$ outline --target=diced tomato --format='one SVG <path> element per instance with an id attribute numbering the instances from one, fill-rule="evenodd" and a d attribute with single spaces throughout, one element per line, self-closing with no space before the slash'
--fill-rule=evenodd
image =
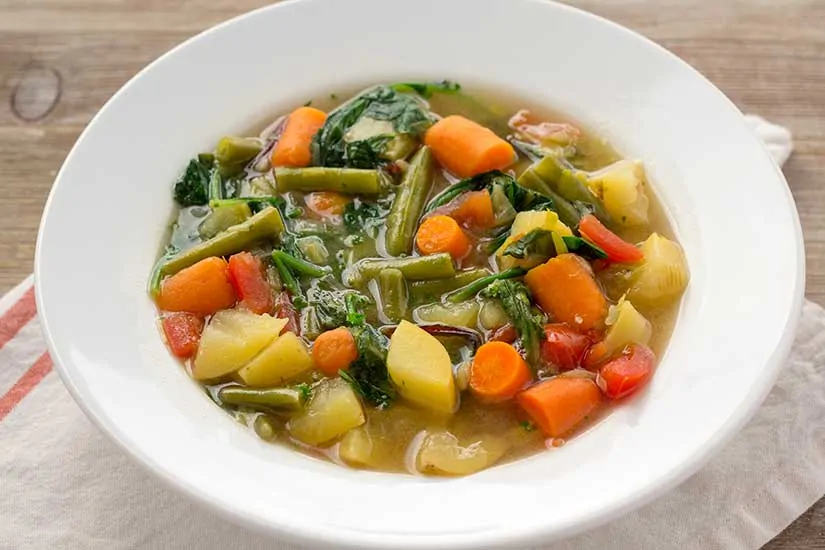
<path id="1" fill-rule="evenodd" d="M 653 373 L 655 361 L 655 356 L 651 350 L 645 346 L 637 344 L 631 344 L 626 346 L 620 355 L 604 364 L 599 371 L 597 378 L 597 383 L 605 395 L 612 399 L 620 399 L 629 395 L 637 390 L 647 382 Z"/>
<path id="2" fill-rule="evenodd" d="M 288 322 L 282 332 L 292 332 L 300 336 L 300 323 L 298 313 L 293 305 L 290 294 L 286 291 L 282 291 L 276 295 L 274 302 L 274 313 L 276 317 L 288 319 Z"/>
<path id="3" fill-rule="evenodd" d="M 645 257 L 641 250 L 632 244 L 625 241 L 605 227 L 594 215 L 588 214 L 579 222 L 579 231 L 583 237 L 588 239 L 603 249 L 611 262 L 624 263 L 632 263 L 640 261 Z"/>
<path id="4" fill-rule="evenodd" d="M 194 355 L 197 350 L 204 325 L 203 318 L 190 313 L 178 312 L 165 315 L 162 319 L 162 326 L 169 346 L 173 354 L 178 357 L 185 359 Z"/>
<path id="5" fill-rule="evenodd" d="M 571 370 L 580 366 L 582 359 L 592 342 L 588 336 L 580 333 L 566 325 L 561 323 L 549 324 L 544 327 L 545 337 L 541 345 L 541 356 L 544 361 L 555 365 L 562 370 Z"/>
<path id="6" fill-rule="evenodd" d="M 273 308 L 273 298 L 271 288 L 265 276 L 261 260 L 248 252 L 241 252 L 230 257 L 228 265 L 229 279 L 240 299 L 240 306 L 256 314 L 271 313 Z"/>

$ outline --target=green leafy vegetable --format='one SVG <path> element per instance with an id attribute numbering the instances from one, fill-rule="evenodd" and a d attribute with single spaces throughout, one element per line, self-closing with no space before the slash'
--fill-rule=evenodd
<path id="1" fill-rule="evenodd" d="M 509 279 L 519 277 L 527 273 L 523 268 L 515 267 L 478 279 L 468 285 L 450 294 L 446 298 L 448 302 L 457 303 L 471 298 L 484 288 L 499 280 Z"/>
<path id="2" fill-rule="evenodd" d="M 484 297 L 496 299 L 500 303 L 512 322 L 518 334 L 525 352 L 528 363 L 535 368 L 539 358 L 540 352 L 541 336 L 543 332 L 542 325 L 539 319 L 533 315 L 529 291 L 523 283 L 507 279 L 496 280 L 481 292 Z"/>
<path id="3" fill-rule="evenodd" d="M 492 193 L 494 186 L 500 186 L 508 200 L 517 212 L 528 210 L 554 210 L 554 204 L 552 199 L 538 194 L 522 186 L 512 177 L 498 170 L 494 170 L 464 179 L 452 185 L 430 200 L 424 211 L 425 214 L 447 204 L 454 199 L 465 192 L 486 189 Z"/>
<path id="4" fill-rule="evenodd" d="M 273 260 L 278 260 L 293 273 L 300 276 L 315 277 L 313 278 L 321 277 L 331 272 L 330 267 L 324 266 L 319 266 L 298 257 L 283 250 L 275 250 L 272 254 Z"/>
<path id="5" fill-rule="evenodd" d="M 433 123 L 429 114 L 418 100 L 409 95 L 399 93 L 387 86 L 378 86 L 371 88 L 334 110 L 328 117 L 324 125 L 314 136 L 311 146 L 313 165 L 328 167 L 350 167 L 371 168 L 378 166 L 379 154 L 376 149 L 381 140 L 386 145 L 388 140 L 368 139 L 366 145 L 359 141 L 347 143 L 345 137 L 348 131 L 362 118 L 391 122 L 395 133 L 419 136 Z"/>
<path id="6" fill-rule="evenodd" d="M 325 288 L 326 284 L 322 280 L 314 283 L 307 291 L 307 298 L 309 305 L 313 306 L 318 322 L 322 329 L 326 330 L 335 328 L 349 324 L 348 321 L 348 309 L 346 301 L 349 295 L 358 294 L 355 290 L 342 290 Z"/>
<path id="7" fill-rule="evenodd" d="M 389 378 L 386 362 L 389 340 L 370 324 L 363 323 L 351 329 L 358 349 L 358 359 L 350 366 L 349 371 L 339 371 L 340 376 L 352 386 L 365 400 L 382 409 L 390 405 L 396 396 L 396 391 Z"/>
<path id="8" fill-rule="evenodd" d="M 306 383 L 302 383 L 294 386 L 293 389 L 299 392 L 301 396 L 303 402 L 307 402 L 311 399 L 312 395 L 312 389 L 310 385 Z"/>
<path id="9" fill-rule="evenodd" d="M 211 162 L 207 163 L 197 158 L 193 158 L 188 164 L 183 174 L 177 181 L 174 186 L 174 197 L 176 202 L 182 206 L 187 206 L 206 205 L 209 199 L 208 190 L 210 180 Z"/>
<path id="10" fill-rule="evenodd" d="M 355 168 L 367 169 L 371 169 L 388 162 L 383 156 L 387 144 L 393 139 L 393 135 L 378 135 L 365 139 L 347 143 L 345 145 L 345 153 L 347 160 L 347 166 Z"/>
<path id="11" fill-rule="evenodd" d="M 350 293 L 345 296 L 346 322 L 349 326 L 354 327 L 360 326 L 364 324 L 365 314 L 361 311 L 364 305 L 368 304 L 368 299 L 362 295 L 357 293 Z"/>
<path id="12" fill-rule="evenodd" d="M 523 259 L 529 256 L 545 256 L 549 258 L 555 255 L 555 248 L 551 231 L 544 229 L 534 229 L 507 246 L 503 253 L 504 256 L 510 256 L 519 259 Z"/>
<path id="13" fill-rule="evenodd" d="M 563 240 L 569 251 L 574 252 L 583 257 L 589 259 L 606 259 L 608 256 L 604 250 L 594 243 L 581 237 L 573 236 L 562 236 Z"/>
<path id="14" fill-rule="evenodd" d="M 456 82 L 448 80 L 440 80 L 442 81 L 422 82 L 404 82 L 392 84 L 390 87 L 396 91 L 406 93 L 416 93 L 425 98 L 430 98 L 436 93 L 456 93 L 461 91 L 461 85 Z"/>
<path id="15" fill-rule="evenodd" d="M 370 229 L 379 227 L 383 222 L 387 212 L 377 204 L 364 202 L 359 200 L 355 200 L 346 205 L 343 215 L 343 221 L 346 228 L 349 233 L 354 233 L 360 231 L 369 232 Z"/>
<path id="16" fill-rule="evenodd" d="M 507 239 L 510 235 L 510 229 L 508 228 L 493 238 L 487 243 L 486 248 L 488 254 L 492 254 L 496 251 L 503 246 Z"/>

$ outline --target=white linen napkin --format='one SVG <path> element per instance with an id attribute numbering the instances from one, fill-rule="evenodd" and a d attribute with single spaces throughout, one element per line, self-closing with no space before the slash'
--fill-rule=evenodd
<path id="1" fill-rule="evenodd" d="M 149 476 L 99 432 L 73 402 L 53 368 L 41 336 L 30 277 L 0 300 L 0 491 L 0 550 L 53 549 L 262 549 L 289 550 L 298 548 L 234 525 L 201 508 Z M 547 546 L 544 550 L 657 550 L 684 548 L 757 550 L 825 494 L 825 309 L 806 301 L 793 350 L 774 390 L 745 429 L 698 473 L 671 492 L 642 509 L 591 532 Z M 785 162 L 792 150 L 790 132 L 756 117 L 747 118 L 778 163 Z"/>

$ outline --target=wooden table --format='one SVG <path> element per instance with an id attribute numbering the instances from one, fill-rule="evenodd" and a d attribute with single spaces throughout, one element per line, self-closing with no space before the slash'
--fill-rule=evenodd
<path id="1" fill-rule="evenodd" d="M 255 0 L 0 0 L 0 243 L 0 292 L 4 292 L 31 272 L 35 238 L 43 204 L 56 173 L 79 133 L 105 101 L 143 66 L 179 42 L 216 23 L 270 2 Z M 807 295 L 816 302 L 825 303 L 825 41 L 825 3 L 821 0 L 578 0 L 571 3 L 635 29 L 664 45 L 703 72 L 745 111 L 758 113 L 793 130 L 796 152 L 784 169 L 800 212 L 807 245 Z M 825 549 L 825 502 L 824 498 L 764 549 Z"/>

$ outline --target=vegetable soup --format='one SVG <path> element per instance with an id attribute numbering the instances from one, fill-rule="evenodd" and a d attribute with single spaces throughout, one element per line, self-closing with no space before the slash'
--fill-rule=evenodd
<path id="1" fill-rule="evenodd" d="M 282 443 L 350 467 L 438 475 L 465 475 L 537 452 L 564 452 L 563 443 L 646 386 L 665 347 L 689 276 L 685 259 L 649 186 L 642 161 L 622 159 L 607 143 L 569 119 L 518 99 L 466 90 L 454 82 L 380 84 L 340 100 L 332 94 L 272 120 L 258 136 L 224 136 L 212 151 L 192 157 L 172 189 L 177 209 L 165 249 L 152 272 L 148 287 L 159 309 L 159 327 L 168 347 L 213 401 L 265 440 Z"/>

